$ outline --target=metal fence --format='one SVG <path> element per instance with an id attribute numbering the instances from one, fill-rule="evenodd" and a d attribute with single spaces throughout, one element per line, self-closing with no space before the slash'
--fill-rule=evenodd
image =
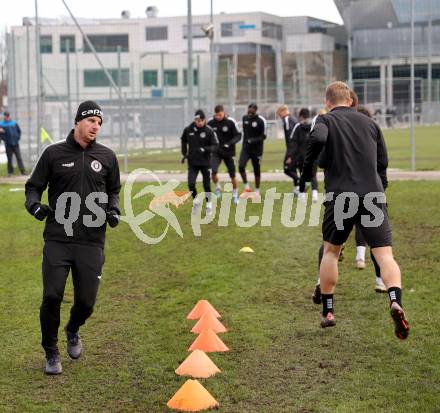
<path id="1" fill-rule="evenodd" d="M 260 113 L 269 121 L 269 139 L 281 138 L 283 134 L 275 111 L 280 104 L 287 104 L 294 115 L 304 106 L 316 113 L 323 108 L 325 87 L 333 80 L 348 79 L 347 45 L 342 28 L 330 23 L 302 17 L 283 24 L 281 18 L 251 12 L 246 20 L 253 20 L 252 24 L 243 24 L 232 16 L 230 21 L 216 25 L 214 38 L 205 35 L 208 16 L 196 16 L 192 24 L 192 57 L 190 66 L 187 52 L 189 31 L 185 18 L 170 18 L 166 20 L 141 22 L 124 19 L 100 22 L 84 21 L 86 37 L 79 22 L 48 22 L 39 26 L 28 19 L 9 33 L 7 40 L 8 84 L 8 108 L 22 128 L 22 151 L 28 166 L 33 164 L 45 143 L 40 140 L 42 127 L 54 141 L 64 138 L 72 127 L 75 111 L 80 102 L 89 99 L 96 100 L 104 108 L 105 120 L 100 139 L 125 157 L 124 169 L 129 168 L 131 150 L 177 147 L 182 130 L 191 120 L 191 111 L 201 107 L 211 116 L 215 104 L 223 104 L 228 114 L 239 121 L 251 102 L 258 103 Z M 352 84 L 361 102 L 369 108 L 383 127 L 408 126 L 410 110 L 410 79 L 396 66 L 386 70 L 387 63 L 382 62 L 376 67 L 353 67 L 356 74 Z M 415 78 L 416 123 L 423 124 L 440 122 L 440 64 L 434 64 L 431 71 L 435 76 L 426 80 L 423 73 Z M 352 50 L 357 53 L 356 41 Z"/>

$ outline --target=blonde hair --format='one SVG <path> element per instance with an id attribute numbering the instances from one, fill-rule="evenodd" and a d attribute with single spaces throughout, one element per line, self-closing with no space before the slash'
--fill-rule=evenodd
<path id="1" fill-rule="evenodd" d="M 351 99 L 351 91 L 347 84 L 343 82 L 339 81 L 335 81 L 328 86 L 326 90 L 326 100 L 330 102 L 333 106 L 340 103 L 350 103 Z"/>
<path id="2" fill-rule="evenodd" d="M 286 111 L 288 112 L 289 110 L 287 105 L 283 104 L 284 105 L 279 106 L 276 113 L 279 116 L 282 112 Z"/>

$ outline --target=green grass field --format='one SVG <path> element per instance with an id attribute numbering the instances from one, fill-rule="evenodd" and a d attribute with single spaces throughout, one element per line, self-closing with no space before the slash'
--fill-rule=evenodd
<path id="1" fill-rule="evenodd" d="M 0 234 L 0 333 L 2 348 L 0 355 L 0 412 L 167 412 L 166 403 L 184 382 L 174 371 L 188 354 L 187 349 L 196 337 L 189 332 L 194 323 L 184 319 L 198 299 L 207 298 L 223 315 L 222 321 L 231 331 L 221 336 L 231 352 L 211 356 L 223 373 L 201 382 L 220 403 L 219 411 L 231 413 L 438 412 L 440 404 L 439 304 L 440 236 L 439 184 L 431 182 L 391 182 L 388 195 L 394 236 L 395 254 L 404 275 L 404 303 L 412 330 L 408 340 L 402 343 L 394 336 L 386 296 L 374 292 L 374 272 L 370 260 L 362 273 L 354 269 L 354 240 L 348 241 L 335 301 L 338 325 L 332 329 L 321 329 L 318 324 L 320 308 L 312 303 L 310 297 L 316 278 L 316 256 L 320 241 L 320 227 L 284 228 L 279 221 L 280 205 L 276 205 L 272 227 L 239 228 L 230 221 L 230 227 L 220 227 L 214 222 L 204 227 L 201 238 L 193 236 L 190 225 L 190 203 L 176 211 L 184 234 L 183 240 L 171 230 L 165 240 L 156 245 L 146 245 L 137 239 L 125 223 L 108 233 L 104 272 L 95 313 L 81 331 L 86 351 L 78 363 L 68 360 L 65 350 L 65 337 L 60 337 L 64 374 L 58 377 L 47 377 L 42 373 L 43 355 L 40 345 L 38 312 L 41 298 L 41 277 L 42 225 L 27 214 L 23 208 L 24 192 L 9 192 L 10 186 L 0 186 L 1 207 Z M 163 219 L 156 217 L 143 227 L 150 234 L 159 234 L 164 228 Z M 62 312 L 62 323 L 66 322 L 72 301 L 70 277 Z M 239 248 L 250 245 L 256 254 L 239 254 Z M 251 205 L 248 212 L 261 216 L 261 205 Z M 279 192 L 290 190 L 290 184 L 276 184 Z M 137 210 L 141 210 L 147 199 L 137 200 Z"/>
<path id="2" fill-rule="evenodd" d="M 419 170 L 440 170 L 440 126 L 432 126 L 430 127 L 418 127 L 416 130 L 416 168 Z M 390 162 L 389 167 L 401 169 L 411 169 L 410 150 L 410 134 L 409 129 L 392 129 L 390 130 L 385 130 L 384 133 L 388 149 Z M 152 170 L 163 170 L 170 171 L 179 170 L 184 171 L 186 166 L 180 165 L 180 149 L 177 151 L 167 150 L 160 154 L 154 153 L 150 154 L 140 151 L 136 151 L 136 155 L 132 155 L 129 160 L 129 171 L 141 167 L 147 167 Z M 263 171 L 269 171 L 282 170 L 282 164 L 284 157 L 285 148 L 284 139 L 266 141 L 262 166 Z M 239 155 L 240 147 L 237 148 L 237 156 Z M 224 173 L 227 170 L 222 166 Z"/>

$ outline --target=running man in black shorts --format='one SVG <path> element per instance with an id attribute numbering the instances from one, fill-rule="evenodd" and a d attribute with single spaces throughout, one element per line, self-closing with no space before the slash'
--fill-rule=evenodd
<path id="1" fill-rule="evenodd" d="M 241 133 L 235 120 L 225 114 L 224 107 L 221 105 L 217 105 L 214 110 L 215 113 L 213 118 L 208 121 L 208 125 L 212 128 L 217 135 L 219 142 L 218 150 L 212 153 L 211 159 L 212 173 L 212 180 L 216 187 L 215 193 L 217 197 L 221 197 L 221 186 L 219 181 L 218 172 L 219 167 L 222 161 L 225 163 L 230 177 L 233 188 L 233 200 L 236 205 L 238 202 L 237 183 L 236 174 L 235 155 L 236 153 L 235 146 L 241 139 Z"/>
<path id="2" fill-rule="evenodd" d="M 324 244 L 324 252 L 320 268 L 320 275 L 323 309 L 321 316 L 321 327 L 330 327 L 336 324 L 333 312 L 333 296 L 338 277 L 338 260 L 342 245 L 347 239 L 354 226 L 358 225 L 380 268 L 380 273 L 388 291 L 391 314 L 395 324 L 395 335 L 401 339 L 406 339 L 409 333 L 409 326 L 402 307 L 401 276 L 400 269 L 393 256 L 391 234 L 384 191 L 380 175 L 387 167 L 388 159 L 385 144 L 381 130 L 373 120 L 351 107 L 350 89 L 344 82 L 334 82 L 326 89 L 326 104 L 331 111 L 325 115 L 318 116 L 313 124 L 300 184 L 310 179 L 313 166 L 321 151 L 325 147 L 327 169 L 325 174 L 326 200 L 322 229 Z"/>

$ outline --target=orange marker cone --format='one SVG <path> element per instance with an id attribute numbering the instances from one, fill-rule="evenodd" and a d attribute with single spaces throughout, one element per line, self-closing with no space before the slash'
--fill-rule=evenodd
<path id="1" fill-rule="evenodd" d="M 196 378 L 207 378 L 212 376 L 220 372 L 220 370 L 208 356 L 203 351 L 199 350 L 194 350 L 185 360 L 175 371 L 177 375 L 184 376 L 190 376 Z"/>
<path id="2" fill-rule="evenodd" d="M 214 307 L 206 300 L 200 300 L 195 306 L 189 314 L 188 313 L 187 319 L 192 320 L 200 319 L 203 314 L 209 312 L 213 314 L 215 318 L 221 318 L 220 314 L 216 311 Z"/>
<path id="3" fill-rule="evenodd" d="M 225 352 L 230 350 L 217 335 L 214 331 L 207 329 L 209 330 L 203 330 L 199 336 L 195 340 L 191 346 L 188 351 L 193 351 L 197 349 L 201 350 L 205 352 Z"/>
<path id="4" fill-rule="evenodd" d="M 210 329 L 216 333 L 224 333 L 228 331 L 221 322 L 211 313 L 206 313 L 202 315 L 202 316 L 196 324 L 192 329 L 191 332 L 196 334 L 200 334 L 204 330 Z"/>
<path id="5" fill-rule="evenodd" d="M 167 403 L 167 406 L 171 409 L 193 412 L 207 409 L 217 407 L 220 405 L 201 384 L 196 380 L 189 379 L 184 384 Z"/>

